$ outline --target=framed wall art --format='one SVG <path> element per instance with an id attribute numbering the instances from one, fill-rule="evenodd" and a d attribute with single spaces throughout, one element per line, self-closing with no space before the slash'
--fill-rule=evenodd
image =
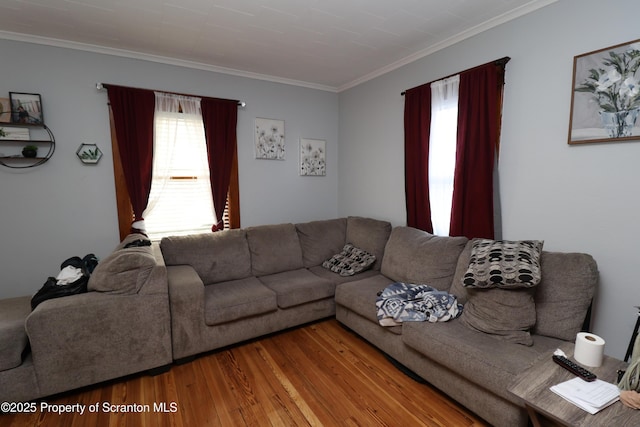
<path id="1" fill-rule="evenodd" d="M 12 117 L 11 123 L 39 125 L 43 125 L 44 123 L 41 98 L 39 94 L 26 93 L 10 92 L 10 98 Z"/>
<path id="2" fill-rule="evenodd" d="M 568 143 L 575 144 L 632 140 L 640 140 L 640 121 L 638 117 L 640 110 L 640 89 L 638 68 L 640 68 L 640 39 L 587 53 L 574 57 L 571 110 Z"/>
<path id="3" fill-rule="evenodd" d="M 255 158 L 259 159 L 285 160 L 285 138 L 284 121 L 271 119 L 255 118 Z"/>
<path id="4" fill-rule="evenodd" d="M 300 141 L 300 176 L 326 176 L 326 141 L 324 140 L 301 138 Z"/>

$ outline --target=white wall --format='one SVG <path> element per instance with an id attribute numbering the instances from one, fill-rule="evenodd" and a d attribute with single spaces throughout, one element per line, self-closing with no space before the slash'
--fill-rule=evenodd
<path id="1" fill-rule="evenodd" d="M 70 256 L 94 253 L 100 257 L 106 256 L 118 242 L 118 234 L 113 181 L 112 158 L 106 92 L 97 92 L 95 84 L 100 82 L 242 100 L 248 105 L 238 112 L 238 142 L 241 224 L 245 226 L 270 223 L 306 221 L 337 216 L 338 95 L 334 93 L 151 62 L 0 39 L 0 97 L 8 97 L 9 91 L 41 94 L 44 107 L 44 119 L 56 136 L 56 152 L 50 161 L 40 167 L 19 171 L 0 167 L 0 271 L 0 298 L 31 294 L 41 287 L 48 276 L 56 276 L 61 262 Z M 253 149 L 253 131 L 255 117 L 285 120 L 286 161 L 255 160 Z M 323 139 L 327 141 L 327 177 L 300 177 L 298 173 L 298 141 L 301 137 Z M 81 163 L 75 153 L 81 143 L 96 143 L 105 154 L 98 165 L 88 166 Z"/>
<path id="2" fill-rule="evenodd" d="M 635 187 L 640 180 L 640 141 L 632 142 L 568 146 L 567 141 L 574 56 L 639 38 L 637 18 L 640 14 L 640 3 L 635 0 L 561 0 L 556 3 L 457 44 L 340 94 L 340 183 L 338 197 L 340 215 L 370 214 L 387 219 L 398 225 L 406 224 L 404 188 L 403 139 L 403 90 L 505 56 L 512 57 L 507 66 L 500 161 L 501 196 L 504 239 L 543 238 L 547 250 L 588 252 L 593 255 L 599 265 L 600 283 L 595 305 L 593 330 L 607 341 L 606 353 L 620 358 L 624 356 L 636 317 L 635 305 L 640 305 L 639 283 L 634 270 L 639 261 L 640 222 L 636 219 L 640 206 L 640 193 Z"/>

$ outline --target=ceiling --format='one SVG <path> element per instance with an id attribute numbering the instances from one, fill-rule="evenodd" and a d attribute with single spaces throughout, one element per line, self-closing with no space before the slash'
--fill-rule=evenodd
<path id="1" fill-rule="evenodd" d="M 26 41 L 170 63 L 334 91 L 341 91 L 492 27 L 552 3 L 558 0 L 0 0 L 0 38 Z"/>

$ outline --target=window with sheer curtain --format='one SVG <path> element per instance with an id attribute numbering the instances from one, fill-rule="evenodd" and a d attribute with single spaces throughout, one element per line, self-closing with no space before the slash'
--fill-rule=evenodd
<path id="1" fill-rule="evenodd" d="M 407 214 L 407 225 L 440 235 L 465 236 L 470 239 L 479 237 L 493 239 L 500 231 L 499 203 L 495 205 L 497 184 L 497 164 L 500 136 L 502 97 L 506 64 L 510 58 L 505 57 L 455 74 L 453 79 L 447 78 L 417 86 L 405 92 L 404 128 L 405 132 L 405 190 Z M 441 127 L 456 132 L 446 137 L 441 137 Z M 458 79 L 457 90 L 453 84 Z"/>
<path id="2" fill-rule="evenodd" d="M 433 234 L 443 236 L 449 236 L 456 155 L 457 121 L 458 117 L 458 98 L 459 76 L 455 76 L 450 78 L 431 83 L 431 113 L 432 111 L 429 150 L 429 189 L 430 195 L 431 217 L 433 228 Z"/>
<path id="3" fill-rule="evenodd" d="M 212 227 L 217 221 L 214 211 L 209 176 L 209 170 L 203 122 L 199 98 L 156 92 L 156 109 L 154 117 L 154 140 L 153 175 L 147 208 L 144 213 L 147 233 L 153 241 L 166 236 L 183 235 L 210 232 Z"/>

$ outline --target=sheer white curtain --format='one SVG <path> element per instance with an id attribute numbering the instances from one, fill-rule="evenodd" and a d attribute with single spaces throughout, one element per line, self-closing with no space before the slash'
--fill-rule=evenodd
<path id="1" fill-rule="evenodd" d="M 456 153 L 459 74 L 450 78 L 431 83 L 432 103 L 432 112 L 429 149 L 429 192 L 433 229 L 435 235 L 445 236 L 449 235 Z"/>
<path id="2" fill-rule="evenodd" d="M 170 235 L 182 235 L 210 231 L 215 219 L 209 179 L 209 169 L 202 116 L 199 98 L 156 92 L 156 101 L 154 141 L 153 176 L 148 206 L 144 213 L 147 232 L 152 241 Z"/>

